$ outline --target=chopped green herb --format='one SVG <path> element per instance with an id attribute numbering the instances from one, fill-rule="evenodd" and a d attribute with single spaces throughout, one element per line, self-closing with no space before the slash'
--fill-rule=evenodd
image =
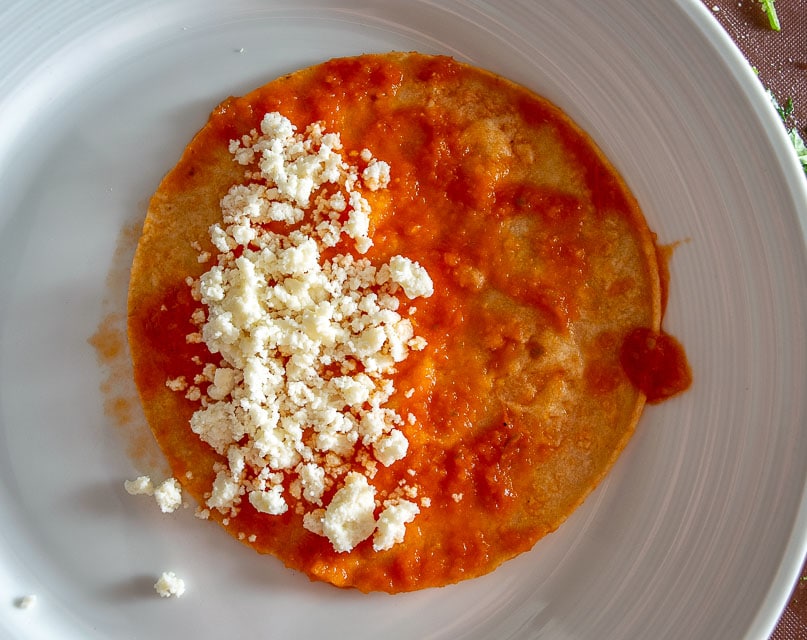
<path id="1" fill-rule="evenodd" d="M 781 28 L 774 4 L 774 0 L 759 0 L 762 6 L 762 9 L 768 18 L 771 29 L 780 32 Z"/>
<path id="2" fill-rule="evenodd" d="M 777 106 L 777 111 L 780 117 L 783 121 L 787 120 L 792 114 L 794 109 L 793 99 L 789 97 L 783 106 Z"/>
<path id="3" fill-rule="evenodd" d="M 807 175 L 807 145 L 795 127 L 789 130 L 788 134 L 796 152 L 798 158 L 806 175 Z"/>
<path id="4" fill-rule="evenodd" d="M 771 102 L 776 110 L 782 121 L 787 124 L 786 121 L 793 114 L 794 108 L 794 100 L 789 96 L 782 107 L 772 92 L 768 88 L 767 93 Z"/>
<path id="5" fill-rule="evenodd" d="M 787 130 L 788 136 L 796 152 L 798 158 L 806 175 L 807 175 L 807 145 L 795 126 Z M 792 98 L 788 98 L 783 108 L 779 103 L 771 91 L 767 89 L 768 97 L 785 125 L 787 119 L 793 114 L 794 108 L 794 103 Z"/>

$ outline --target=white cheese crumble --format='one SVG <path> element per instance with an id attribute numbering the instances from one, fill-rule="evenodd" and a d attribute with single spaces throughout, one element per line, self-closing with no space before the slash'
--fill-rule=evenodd
<path id="1" fill-rule="evenodd" d="M 145 495 L 150 496 L 154 494 L 154 489 L 152 481 L 149 476 L 140 476 L 133 480 L 128 480 L 124 481 L 124 487 L 129 495 Z"/>
<path id="2" fill-rule="evenodd" d="M 373 538 L 373 548 L 377 551 L 386 550 L 403 541 L 405 533 L 405 525 L 413 521 L 415 517 L 420 511 L 417 505 L 407 500 L 402 500 L 386 507 L 379 516 L 377 530 Z"/>
<path id="3" fill-rule="evenodd" d="M 405 294 L 410 300 L 419 297 L 429 297 L 433 294 L 434 290 L 432 281 L 427 272 L 420 264 L 402 256 L 393 256 L 389 262 L 390 276 L 392 280 L 403 288 Z"/>
<path id="4" fill-rule="evenodd" d="M 372 159 L 362 173 L 362 178 L 365 185 L 372 191 L 384 188 L 388 186 L 390 178 L 390 167 L 388 163 Z"/>
<path id="5" fill-rule="evenodd" d="M 182 503 L 181 488 L 179 482 L 174 478 L 169 478 L 162 482 L 158 487 L 154 489 L 154 497 L 159 507 L 163 513 L 170 513 L 176 510 Z"/>
<path id="6" fill-rule="evenodd" d="M 395 462 L 404 458 L 408 449 L 408 441 L 402 432 L 398 429 L 392 429 L 388 434 L 374 443 L 373 447 L 377 460 L 385 466 L 389 466 Z"/>
<path id="7" fill-rule="evenodd" d="M 273 515 L 279 515 L 284 513 L 288 510 L 288 506 L 282 495 L 282 486 L 277 485 L 268 491 L 252 491 L 249 495 L 249 502 L 257 511 Z"/>
<path id="8" fill-rule="evenodd" d="M 172 379 L 167 380 L 165 384 L 169 388 L 174 391 L 179 391 L 187 389 L 188 385 L 187 381 L 184 376 L 179 376 L 178 378 Z"/>
<path id="9" fill-rule="evenodd" d="M 128 480 L 124 481 L 124 487 L 128 494 L 133 495 L 140 495 L 153 496 L 162 513 L 170 513 L 176 510 L 182 503 L 181 487 L 178 481 L 174 478 L 169 478 L 161 482 L 155 489 L 152 479 L 148 476 L 138 476 L 135 480 Z"/>
<path id="10" fill-rule="evenodd" d="M 221 200 L 222 220 L 210 227 L 210 241 L 219 253 L 207 272 L 189 286 L 201 306 L 190 319 L 199 328 L 187 337 L 188 342 L 202 342 L 221 362 L 206 365 L 191 386 L 177 377 L 166 384 L 201 405 L 189 422 L 194 433 L 223 457 L 205 505 L 229 518 L 245 507 L 274 517 L 292 510 L 302 515 L 305 529 L 328 538 L 336 552 L 346 552 L 372 536 L 375 549 L 384 550 L 403 540 L 405 527 L 420 510 L 400 495 L 417 495 L 417 488 L 406 485 L 395 495 L 379 495 L 372 483 L 379 466 L 389 467 L 406 456 L 409 444 L 402 427 L 416 425 L 417 418 L 408 413 L 407 421 L 386 405 L 396 391 L 392 379 L 397 364 L 428 345 L 415 332 L 408 301 L 431 296 L 435 288 L 425 268 L 400 254 L 379 265 L 362 256 L 372 248 L 370 193 L 389 186 L 391 167 L 364 148 L 353 165 L 344 160 L 340 135 L 326 132 L 321 123 L 309 124 L 301 134 L 283 114 L 266 113 L 258 129 L 229 143 L 234 160 L 245 167 L 248 183 L 233 186 Z"/>
<path id="11" fill-rule="evenodd" d="M 316 533 L 320 533 L 328 538 L 337 552 L 349 551 L 362 541 L 368 538 L 377 527 L 374 515 L 376 490 L 368 482 L 365 476 L 356 472 L 349 472 L 341 488 L 336 492 L 327 508 L 316 512 L 319 523 L 311 527 L 310 521 L 307 527 Z"/>
<path id="12" fill-rule="evenodd" d="M 184 580 L 176 576 L 174 572 L 169 571 L 162 573 L 160 577 L 154 585 L 154 588 L 161 598 L 180 597 L 185 593 L 186 588 Z"/>

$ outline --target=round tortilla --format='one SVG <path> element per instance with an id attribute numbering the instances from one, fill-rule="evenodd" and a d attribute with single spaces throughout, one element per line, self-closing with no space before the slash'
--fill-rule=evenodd
<path id="1" fill-rule="evenodd" d="M 386 551 L 374 551 L 369 539 L 348 552 L 337 553 L 327 539 L 304 529 L 299 512 L 269 517 L 245 504 L 233 518 L 210 510 L 233 536 L 317 580 L 367 591 L 397 592 L 439 586 L 486 574 L 557 528 L 602 479 L 630 438 L 646 399 L 627 379 L 618 361 L 622 340 L 636 326 L 660 330 L 661 290 L 655 240 L 626 184 L 591 140 L 561 110 L 521 86 L 449 58 L 411 53 L 391 53 L 333 60 L 274 80 L 244 97 L 226 99 L 188 146 L 151 200 L 133 265 L 129 295 L 129 336 L 136 381 L 149 424 L 182 487 L 203 505 L 222 457 L 190 431 L 189 420 L 200 405 L 166 386 L 166 380 L 199 375 L 199 362 L 219 362 L 204 347 L 185 338 L 197 329 L 190 317 L 198 306 L 187 283 L 210 268 L 198 260 L 200 251 L 215 253 L 207 229 L 221 218 L 220 201 L 232 184 L 245 183 L 244 167 L 233 161 L 227 144 L 258 127 L 265 112 L 281 111 L 301 130 L 314 120 L 340 135 L 346 153 L 369 148 L 375 157 L 390 163 L 392 179 L 386 193 L 374 198 L 371 228 L 375 244 L 364 257 L 379 265 L 399 252 L 427 267 L 436 293 L 418 304 L 411 321 L 429 345 L 399 368 L 395 406 L 418 416 L 417 424 L 401 426 L 410 442 L 408 457 L 396 463 L 397 475 L 382 470 L 379 482 L 390 490 L 402 473 L 418 484 L 422 512 L 407 526 L 405 540 Z"/>

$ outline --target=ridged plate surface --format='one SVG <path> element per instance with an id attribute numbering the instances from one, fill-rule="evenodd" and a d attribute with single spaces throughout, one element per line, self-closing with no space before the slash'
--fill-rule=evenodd
<path id="1" fill-rule="evenodd" d="M 0 5 L 0 612 L 0 636 L 19 638 L 314 638 L 541 638 L 560 640 L 767 638 L 798 574 L 807 538 L 804 492 L 807 475 L 807 307 L 805 235 L 807 188 L 780 125 L 753 73 L 708 12 L 697 0 L 364 1 L 272 0 L 16 0 Z M 123 419 L 108 400 L 135 396 L 125 372 L 104 370 L 88 342 L 108 315 L 125 313 L 125 272 L 148 198 L 213 106 L 229 94 L 241 94 L 283 73 L 335 56 L 392 49 L 447 53 L 519 81 L 559 104 L 588 131 L 622 172 L 662 243 L 680 242 L 672 262 L 672 289 L 666 328 L 686 344 L 696 380 L 691 392 L 645 412 L 636 435 L 606 481 L 560 530 L 489 576 L 448 588 L 392 597 L 360 594 L 314 583 L 238 545 L 216 527 L 194 520 L 191 509 L 163 517 L 152 502 L 124 494 L 123 479 L 162 468 L 144 451 L 132 457 L 134 429 L 143 427 L 133 403 Z M 189 590 L 180 600 L 160 600 L 150 585 L 167 568 L 185 578 Z M 37 606 L 21 611 L 13 602 L 27 593 L 38 594 Z"/>

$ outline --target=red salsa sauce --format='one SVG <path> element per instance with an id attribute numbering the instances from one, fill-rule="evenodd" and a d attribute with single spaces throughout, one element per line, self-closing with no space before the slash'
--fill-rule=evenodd
<path id="1" fill-rule="evenodd" d="M 623 341 L 620 352 L 620 362 L 630 381 L 646 396 L 649 403 L 654 404 L 664 401 L 687 390 L 692 385 L 692 373 L 683 347 L 677 339 L 667 333 L 646 328 L 637 328 L 630 332 Z"/>

